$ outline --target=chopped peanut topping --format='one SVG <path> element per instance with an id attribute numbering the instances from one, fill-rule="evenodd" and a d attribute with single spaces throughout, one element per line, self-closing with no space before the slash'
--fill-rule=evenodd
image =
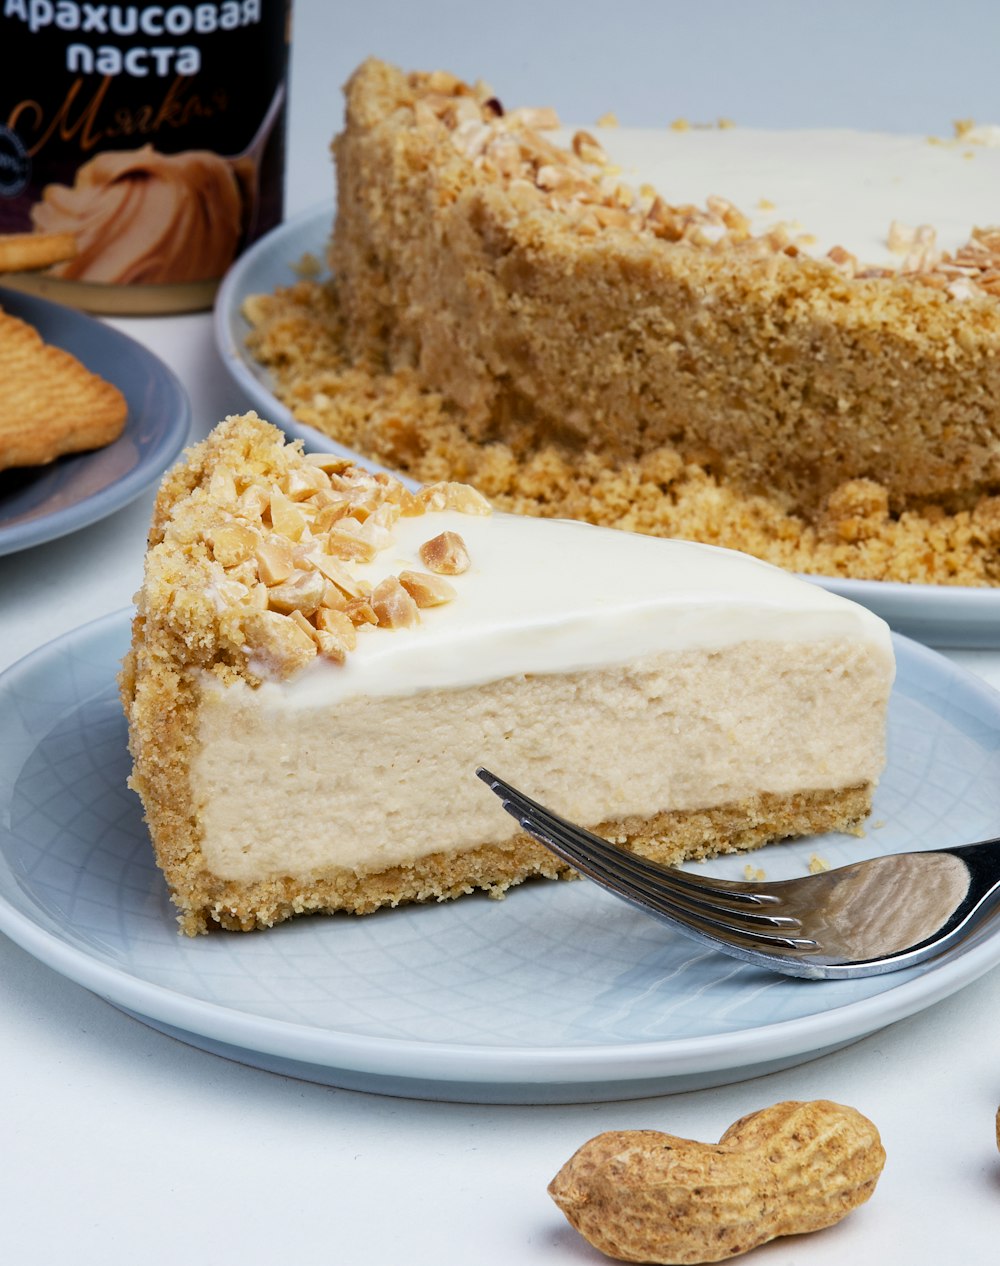
<path id="1" fill-rule="evenodd" d="M 399 574 L 399 582 L 415 602 L 419 609 L 445 604 L 455 598 L 456 592 L 453 586 L 439 576 L 406 570 Z"/>
<path id="2" fill-rule="evenodd" d="M 292 469 L 283 482 L 283 491 L 289 499 L 296 502 L 312 497 L 316 493 L 330 489 L 330 479 L 319 467 L 303 466 Z"/>
<path id="3" fill-rule="evenodd" d="M 210 495 L 215 502 L 224 506 L 229 506 L 236 502 L 237 498 L 236 478 L 234 472 L 228 466 L 219 466 L 213 471 L 210 482 Z"/>
<path id="4" fill-rule="evenodd" d="M 312 523 L 312 531 L 314 535 L 321 534 L 328 531 L 337 522 L 351 514 L 352 508 L 348 502 L 334 499 L 328 504 L 320 504 Z"/>
<path id="5" fill-rule="evenodd" d="M 315 643 L 317 642 L 317 630 L 309 621 L 301 611 L 297 609 L 293 609 L 288 613 L 293 623 Z"/>
<path id="6" fill-rule="evenodd" d="M 347 651 L 355 648 L 357 639 L 356 628 L 349 616 L 343 611 L 321 608 L 316 614 L 316 626 L 319 631 L 337 636 Z"/>
<path id="7" fill-rule="evenodd" d="M 348 600 L 342 591 L 331 582 L 327 581 L 325 586 L 321 609 L 332 610 L 343 612 L 347 611 Z M 317 621 L 320 615 L 319 610 L 317 614 Z"/>
<path id="8" fill-rule="evenodd" d="M 429 485 L 421 489 L 417 495 L 418 502 L 428 511 L 441 511 L 449 509 L 469 514 L 488 515 L 492 513 L 492 508 L 488 500 L 474 488 L 469 485 L 456 482 L 445 481 Z"/>
<path id="9" fill-rule="evenodd" d="M 301 537 L 307 525 L 306 517 L 298 507 L 278 489 L 273 489 L 269 501 L 272 526 L 277 533 L 297 542 Z"/>
<path id="10" fill-rule="evenodd" d="M 256 523 L 262 519 L 264 511 L 268 503 L 268 493 L 262 484 L 249 484 L 238 499 L 234 511 L 245 520 Z"/>
<path id="11" fill-rule="evenodd" d="M 329 474 L 340 474 L 351 468 L 351 462 L 347 459 L 334 454 L 305 454 L 304 459 L 307 463 L 320 469 Z"/>
<path id="12" fill-rule="evenodd" d="M 284 541 L 272 540 L 259 543 L 255 551 L 259 578 L 265 585 L 277 585 L 288 579 L 295 569 L 291 547 Z"/>
<path id="13" fill-rule="evenodd" d="M 572 145 L 573 151 L 579 158 L 585 162 L 597 165 L 604 165 L 607 161 L 607 156 L 603 148 L 593 136 L 585 131 L 579 131 L 572 137 Z"/>
<path id="14" fill-rule="evenodd" d="M 420 545 L 419 557 L 432 573 L 447 575 L 456 575 L 464 573 L 469 567 L 471 562 L 465 542 L 459 534 L 451 531 L 446 531 Z"/>
<path id="15" fill-rule="evenodd" d="M 324 553 L 317 549 L 311 552 L 307 557 L 310 564 L 328 581 L 335 585 L 347 598 L 354 598 L 362 596 L 362 591 L 358 583 L 342 565 L 340 561 L 332 556 Z"/>
<path id="16" fill-rule="evenodd" d="M 295 445 L 282 446 L 276 434 L 263 459 L 245 460 L 246 449 L 237 452 L 237 462 L 219 461 L 206 470 L 203 482 L 191 490 L 183 513 L 171 518 L 168 531 L 175 543 L 202 556 L 205 596 L 225 644 L 241 648 L 252 675 L 284 679 L 316 657 L 340 664 L 356 647 L 359 628 L 397 629 L 419 624 L 419 610 L 453 601 L 455 589 L 438 575 L 409 569 L 375 584 L 364 576 L 364 567 L 393 545 L 398 520 L 447 510 L 479 515 L 492 513 L 488 500 L 457 481 L 435 484 L 414 493 L 387 473 L 373 474 L 338 456 L 303 456 Z M 469 566 L 468 552 L 459 534 L 447 531 L 423 546 L 441 572 L 456 574 Z"/>
<path id="17" fill-rule="evenodd" d="M 387 577 L 376 586 L 371 596 L 371 606 L 376 616 L 380 627 L 391 628 L 411 627 L 419 622 L 419 616 L 417 604 L 396 577 Z"/>
<path id="18" fill-rule="evenodd" d="M 281 679 L 287 678 L 314 658 L 316 651 L 315 642 L 295 622 L 276 612 L 268 611 L 253 611 L 243 620 L 243 631 L 252 660 L 256 660 L 265 674 Z"/>
<path id="19" fill-rule="evenodd" d="M 325 595 L 326 580 L 319 572 L 310 572 L 295 572 L 288 580 L 269 589 L 268 594 L 269 606 L 271 610 L 287 613 L 298 612 L 314 612 L 319 608 Z"/>
<path id="20" fill-rule="evenodd" d="M 365 539 L 357 532 L 347 527 L 351 520 L 344 519 L 330 528 L 326 536 L 328 550 L 338 559 L 370 562 L 375 558 L 377 551 L 376 546 L 369 540 Z"/>
<path id="21" fill-rule="evenodd" d="M 376 626 L 380 621 L 367 597 L 353 600 L 347 603 L 346 614 L 356 627 L 367 624 Z"/>
<path id="22" fill-rule="evenodd" d="M 225 567 L 233 566 L 246 561 L 252 556 L 260 541 L 259 534 L 252 529 L 237 523 L 228 523 L 222 525 L 212 533 L 211 542 L 215 559 Z"/>

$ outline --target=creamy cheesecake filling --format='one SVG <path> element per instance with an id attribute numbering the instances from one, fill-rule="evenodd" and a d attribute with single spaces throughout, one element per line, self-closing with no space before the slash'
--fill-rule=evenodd
<path id="1" fill-rule="evenodd" d="M 436 852 L 460 849 L 471 840 L 493 843 L 513 837 L 517 826 L 473 776 L 476 765 L 485 764 L 572 820 L 591 825 L 623 817 L 738 803 L 763 791 L 782 794 L 874 784 L 885 762 L 881 723 L 891 670 L 882 651 L 862 641 L 748 642 L 710 651 L 665 651 L 610 668 L 510 677 L 460 690 L 355 697 L 334 707 L 287 701 L 288 688 L 206 688 L 198 706 L 197 749 L 191 768 L 193 799 L 202 829 L 201 848 L 208 868 L 221 878 L 243 881 L 281 875 L 304 876 L 340 867 L 364 873 L 407 864 Z"/>
<path id="2" fill-rule="evenodd" d="M 756 560 L 706 546 L 603 531 L 582 523 L 442 512 L 396 522 L 392 542 L 369 563 L 351 563 L 351 576 L 373 582 L 419 563 L 419 545 L 441 530 L 461 533 L 472 563 L 467 571 L 452 578 L 455 600 L 423 611 L 415 627 L 365 630 L 341 665 L 318 659 L 288 680 L 221 684 L 211 673 L 201 673 L 192 786 L 206 865 L 221 879 L 244 880 L 345 869 L 366 874 L 477 843 L 511 839 L 517 827 L 472 776 L 477 764 L 489 766 L 571 819 L 590 825 L 614 819 L 737 803 L 762 792 L 781 794 L 873 784 L 884 763 L 882 716 L 892 676 L 892 654 L 886 625 L 867 611 Z"/>

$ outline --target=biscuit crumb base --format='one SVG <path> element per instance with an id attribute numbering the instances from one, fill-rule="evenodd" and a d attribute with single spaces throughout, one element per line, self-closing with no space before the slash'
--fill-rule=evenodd
<path id="1" fill-rule="evenodd" d="M 485 443 L 464 433 L 460 416 L 409 367 L 392 371 L 375 362 L 352 362 L 335 287 L 328 282 L 303 281 L 276 293 L 251 297 L 244 309 L 253 326 L 247 346 L 272 376 L 275 394 L 299 419 L 341 443 L 423 482 L 459 479 L 478 487 L 497 509 L 546 517 L 567 517 L 658 536 L 683 538 L 741 550 L 794 572 L 856 579 L 980 587 L 1000 584 L 1000 496 L 981 496 L 972 508 L 949 513 L 936 504 L 915 502 L 900 513 L 890 511 L 887 489 L 870 480 L 850 480 L 833 490 L 814 519 L 785 510 L 780 497 L 748 492 L 723 478 L 710 454 L 685 453 L 666 444 L 627 460 L 555 440 L 539 443 L 527 433 Z"/>
<path id="2" fill-rule="evenodd" d="M 526 834 L 501 843 L 473 843 L 464 851 L 432 854 L 410 865 L 359 875 L 344 869 L 307 876 L 289 876 L 249 883 L 219 880 L 205 869 L 197 851 L 185 857 L 181 865 L 165 871 L 183 932 L 193 936 L 215 926 L 242 932 L 266 927 L 305 913 L 367 913 L 412 902 L 447 901 L 482 889 L 495 899 L 529 878 L 571 878 L 574 872 Z M 781 838 L 835 831 L 858 834 L 859 824 L 870 811 L 872 788 L 868 785 L 831 792 L 823 791 L 784 795 L 763 794 L 739 803 L 702 810 L 662 813 L 646 819 L 632 817 L 589 827 L 596 833 L 665 865 L 754 849 Z"/>

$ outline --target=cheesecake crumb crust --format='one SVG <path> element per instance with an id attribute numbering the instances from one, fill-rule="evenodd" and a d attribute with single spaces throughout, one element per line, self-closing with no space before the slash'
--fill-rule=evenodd
<path id="1" fill-rule="evenodd" d="M 194 936 L 216 926 L 238 932 L 266 928 L 286 919 L 308 913 L 361 915 L 411 902 L 451 900 L 478 890 L 501 899 L 510 888 L 532 878 L 576 878 L 573 871 L 524 833 L 502 843 L 485 843 L 462 852 L 433 854 L 412 865 L 365 874 L 342 870 L 314 876 L 267 880 L 251 884 L 219 880 L 204 870 L 186 874 L 181 888 L 171 885 L 182 931 Z M 627 818 L 590 825 L 591 831 L 665 865 L 754 849 L 782 838 L 835 831 L 861 835 L 860 824 L 870 810 L 871 787 L 865 786 L 834 791 L 810 792 L 786 796 L 763 794 L 739 803 L 709 809 L 658 814 L 649 819 Z"/>
<path id="2" fill-rule="evenodd" d="M 335 869 L 244 882 L 220 878 L 205 864 L 191 770 L 197 747 L 199 700 L 206 672 L 228 685 L 261 683 L 260 661 L 272 652 L 262 632 L 247 655 L 244 624 L 262 620 L 272 630 L 282 620 L 294 633 L 277 635 L 277 671 L 285 671 L 292 637 L 304 664 L 320 653 L 308 644 L 321 634 L 339 640 L 346 655 L 352 638 L 382 634 L 360 629 L 346 610 L 321 606 L 313 624 L 296 605 L 287 612 L 255 606 L 241 591 L 219 590 L 224 582 L 254 592 L 246 577 L 219 577 L 216 549 L 238 569 L 256 557 L 259 544 L 242 533 L 250 524 L 231 512 L 236 504 L 260 506 L 263 524 L 273 491 L 300 508 L 310 498 L 291 496 L 305 467 L 321 468 L 255 416 L 228 419 L 166 477 L 156 502 L 144 585 L 138 596 L 132 645 L 123 663 L 120 684 L 134 765 L 130 784 L 141 797 L 159 865 L 166 878 L 182 930 L 191 936 L 215 926 L 239 931 L 267 927 L 298 914 L 340 911 L 360 914 L 410 901 L 446 900 L 480 888 L 495 897 L 532 876 L 557 878 L 570 873 L 545 849 L 523 834 L 501 842 L 485 840 L 457 852 L 437 852 L 409 865 L 374 871 Z M 774 839 L 829 830 L 854 831 L 870 809 L 871 786 L 757 797 L 740 803 L 588 825 L 617 842 L 665 862 L 754 848 Z M 287 561 L 280 555 L 267 561 L 272 587 L 258 577 L 254 584 L 270 588 L 288 584 Z M 484 503 L 452 488 L 440 492 L 445 507 L 462 501 L 482 512 Z M 376 592 L 352 597 L 341 590 L 345 605 L 365 604 L 377 626 Z M 346 481 L 349 496 L 358 493 L 347 466 L 333 464 L 332 472 Z M 433 600 L 441 599 L 441 578 L 429 574 L 416 585 L 419 592 L 430 580 Z M 397 490 L 375 477 L 391 505 Z M 420 605 L 401 579 L 400 590 Z M 279 518 L 288 509 L 276 499 Z"/>

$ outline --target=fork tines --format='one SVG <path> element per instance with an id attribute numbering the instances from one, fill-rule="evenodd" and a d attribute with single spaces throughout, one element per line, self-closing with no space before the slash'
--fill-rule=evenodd
<path id="1" fill-rule="evenodd" d="M 560 817 L 482 767 L 476 773 L 499 796 L 505 809 L 515 817 L 523 829 L 584 875 L 623 898 L 666 918 L 695 926 L 708 935 L 741 937 L 766 946 L 805 948 L 814 943 L 793 936 L 800 920 L 759 908 L 780 903 L 775 895 L 737 892 L 723 881 L 691 876 L 672 868 L 663 866 L 610 843 Z"/>

